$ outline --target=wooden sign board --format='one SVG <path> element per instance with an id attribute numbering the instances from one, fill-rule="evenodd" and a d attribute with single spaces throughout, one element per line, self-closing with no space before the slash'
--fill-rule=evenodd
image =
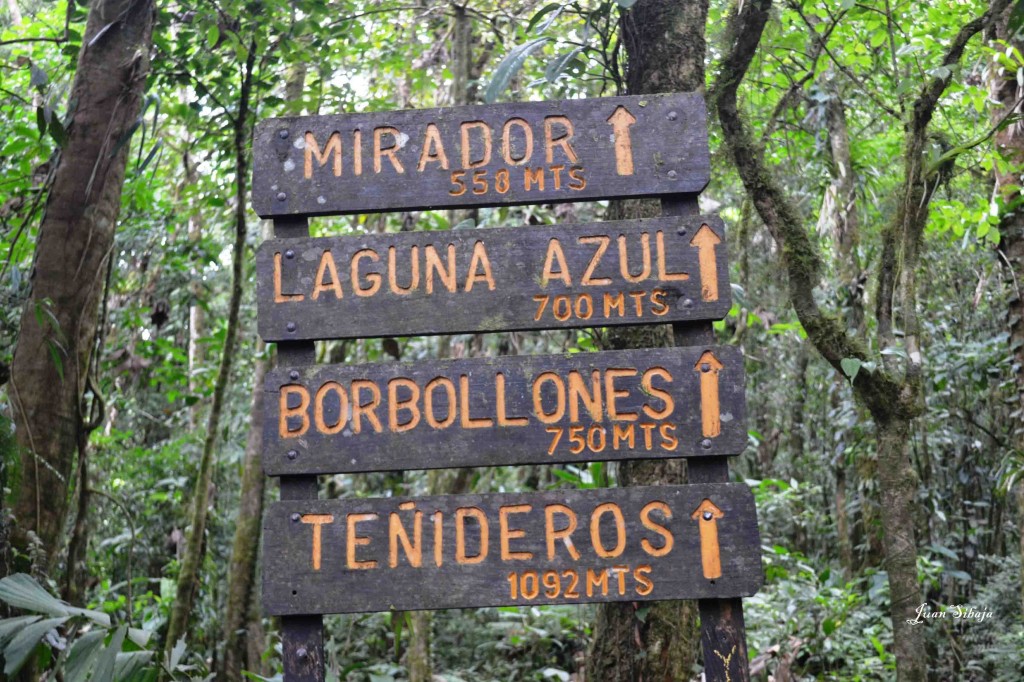
<path id="1" fill-rule="evenodd" d="M 254 135 L 253 205 L 260 216 L 323 215 L 452 207 L 509 205 L 648 196 L 700 192 L 708 182 L 710 170 L 705 105 L 702 95 L 690 93 L 507 104 L 339 115 L 274 118 L 258 122 Z"/>
<path id="2" fill-rule="evenodd" d="M 728 598 L 754 595 L 762 584 L 759 536 L 753 495 L 744 484 L 716 484 L 409 498 L 281 501 L 272 505 L 263 519 L 263 605 L 268 615 L 317 614 L 500 606 L 678 599 Z"/>
<path id="3" fill-rule="evenodd" d="M 646 458 L 738 455 L 746 445 L 743 359 L 737 348 L 725 346 L 653 349 L 357 365 L 334 365 L 276 369 L 266 378 L 263 465 L 268 476 Z"/>
<path id="4" fill-rule="evenodd" d="M 395 233 L 347 237 L 272 240 L 263 243 L 257 255 L 259 321 L 260 335 L 267 341 L 443 334 L 548 328 L 567 328 L 722 319 L 731 307 L 723 223 L 718 217 L 680 217 L 564 226 Z"/>

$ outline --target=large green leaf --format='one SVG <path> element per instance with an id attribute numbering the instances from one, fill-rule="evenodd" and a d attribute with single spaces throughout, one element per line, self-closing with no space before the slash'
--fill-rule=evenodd
<path id="1" fill-rule="evenodd" d="M 69 616 L 47 619 L 30 624 L 21 630 L 4 649 L 3 654 L 5 661 L 4 671 L 5 675 L 11 675 L 19 671 L 24 663 L 45 635 L 51 630 L 67 621 Z"/>
<path id="2" fill-rule="evenodd" d="M 81 615 L 105 627 L 110 627 L 111 623 L 109 616 L 103 613 L 74 607 L 52 596 L 33 578 L 26 574 L 19 573 L 0 579 L 0 599 L 14 607 L 55 617 Z"/>
<path id="3" fill-rule="evenodd" d="M 71 647 L 66 660 L 65 679 L 70 680 L 86 680 L 94 665 L 99 652 L 103 649 L 103 643 L 108 633 L 106 630 L 98 629 L 85 633 L 77 638 Z"/>
<path id="4" fill-rule="evenodd" d="M 132 652 L 122 652 L 117 654 L 115 660 L 114 675 L 114 679 L 119 681 L 131 679 L 147 667 L 155 652 L 147 651 L 134 651 Z"/>
<path id="5" fill-rule="evenodd" d="M 487 103 L 493 103 L 497 98 L 508 86 L 512 79 L 520 70 L 531 52 L 548 41 L 549 37 L 542 37 L 514 47 L 497 67 L 485 93 L 484 98 Z"/>
<path id="6" fill-rule="evenodd" d="M 121 625 L 113 634 L 110 642 L 102 652 L 97 663 L 94 674 L 91 679 L 99 681 L 102 680 L 113 680 L 117 657 L 120 652 L 124 642 L 127 631 L 127 626 Z"/>
<path id="7" fill-rule="evenodd" d="M 25 627 L 36 621 L 40 620 L 41 616 L 35 615 L 30 615 L 0 620 L 0 650 L 2 650 L 13 637 Z"/>

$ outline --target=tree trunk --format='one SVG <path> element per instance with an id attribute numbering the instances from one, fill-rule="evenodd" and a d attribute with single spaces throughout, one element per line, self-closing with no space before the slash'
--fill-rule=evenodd
<path id="1" fill-rule="evenodd" d="M 587 662 L 586 678 L 600 682 L 683 680 L 690 678 L 698 651 L 697 606 L 695 602 L 652 602 L 643 619 L 637 617 L 637 606 L 631 602 L 599 605 L 594 628 L 594 638 Z M 627 57 L 626 90 L 632 95 L 668 92 L 702 91 L 704 85 L 705 31 L 708 1 L 639 0 L 632 8 L 621 13 L 620 30 Z M 685 466 L 682 460 L 623 461 L 619 466 L 620 486 L 686 483 Z M 640 348 L 663 347 L 671 344 L 670 328 L 665 326 L 609 329 L 608 344 L 614 348 Z M 609 219 L 629 219 L 661 214 L 658 202 L 627 201 L 612 203 Z"/>
<path id="2" fill-rule="evenodd" d="M 1017 463 L 1024 462 L 1024 204 L 1017 189 L 1022 183 L 1020 176 L 1024 163 L 1024 122 L 1017 121 L 997 132 L 994 138 L 996 152 L 1006 161 L 1003 172 L 996 165 L 996 197 L 1000 204 L 1000 251 L 1007 266 L 1006 278 L 1009 290 L 1008 321 L 1010 334 L 1009 343 L 1013 358 L 1014 375 L 1017 394 L 1016 409 L 1012 415 L 1014 419 L 1013 446 L 1019 458 Z M 995 123 L 1009 115 L 1022 113 L 1020 99 L 1024 94 L 1024 87 L 1015 78 L 1016 74 L 995 72 L 991 82 L 992 99 L 1000 104 L 992 108 Z M 1021 565 L 1021 604 L 1024 611 L 1024 471 L 1018 480 L 1016 494 L 1019 518 Z M 1012 35 L 1008 25 L 1011 11 L 1008 7 L 1001 14 L 995 25 L 995 35 L 999 40 L 1010 41 Z M 1010 42 L 1018 50 L 1024 50 L 1024 43 L 1017 33 L 1018 39 Z"/>
<path id="3" fill-rule="evenodd" d="M 245 244 L 247 231 L 248 181 L 248 162 L 247 158 L 250 130 L 250 105 L 256 56 L 256 42 L 251 40 L 243 70 L 237 113 L 233 117 L 235 162 L 235 236 L 232 255 L 232 287 L 230 296 L 226 335 L 209 415 L 190 516 L 190 525 L 177 582 L 176 597 L 172 609 L 165 642 L 165 649 L 168 656 L 179 639 L 185 636 L 200 579 L 200 573 L 205 545 L 204 540 L 208 506 L 208 493 L 212 479 L 214 452 L 220 429 L 220 419 L 233 360 L 244 277 Z"/>
<path id="4" fill-rule="evenodd" d="M 17 520 L 14 545 L 24 549 L 29 531 L 41 539 L 50 568 L 61 548 L 61 538 L 68 507 L 68 488 L 84 420 L 81 410 L 95 337 L 99 302 L 120 208 L 122 187 L 130 145 L 116 146 L 137 118 L 147 75 L 154 14 L 152 0 L 111 0 L 93 5 L 88 18 L 70 98 L 73 111 L 38 234 L 32 278 L 32 291 L 22 313 L 18 342 L 13 361 L 10 394 L 21 452 L 21 482 L 15 484 L 14 514 Z"/>
<path id="5" fill-rule="evenodd" d="M 927 679 L 927 659 L 921 624 L 911 624 L 917 617 L 917 611 L 923 600 L 917 577 L 917 544 L 914 515 L 914 510 L 919 481 L 907 453 L 911 425 L 908 419 L 876 414 L 875 419 L 878 456 L 878 472 L 885 561 L 890 592 L 890 613 L 892 621 L 898 680 L 923 681 Z"/>
<path id="6" fill-rule="evenodd" d="M 234 682 L 242 680 L 242 670 L 253 665 L 247 653 L 254 643 L 247 641 L 247 618 L 260 619 L 259 601 L 255 587 L 257 559 L 264 503 L 265 479 L 261 466 L 264 389 L 264 380 L 268 366 L 264 344 L 260 340 L 256 350 L 258 357 L 254 370 L 249 429 L 243 462 L 240 498 L 235 525 L 235 531 L 228 573 L 227 599 L 223 627 L 224 650 L 217 678 Z"/>

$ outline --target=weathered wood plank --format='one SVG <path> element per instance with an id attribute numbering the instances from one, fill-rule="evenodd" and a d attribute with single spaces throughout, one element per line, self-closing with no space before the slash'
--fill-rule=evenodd
<path id="1" fill-rule="evenodd" d="M 694 485 L 432 497 L 278 502 L 269 509 L 264 519 L 263 605 L 268 614 L 314 614 L 517 605 L 739 597 L 753 595 L 762 584 L 759 537 L 753 495 L 744 484 Z M 701 540 L 713 534 L 713 544 Z"/>
<path id="2" fill-rule="evenodd" d="M 724 318 L 731 306 L 724 227 L 720 217 L 706 216 L 540 227 L 445 231 L 267 241 L 257 254 L 259 331 L 266 341 L 330 338 L 352 338 L 657 323 Z"/>
<path id="3" fill-rule="evenodd" d="M 708 182 L 710 169 L 704 97 L 697 93 L 513 103 L 450 108 L 266 119 L 258 124 L 254 135 L 253 205 L 260 216 L 321 215 L 452 207 L 525 204 L 700 192 Z"/>
<path id="4" fill-rule="evenodd" d="M 269 475 L 287 475 L 641 458 L 692 457 L 739 454 L 746 444 L 743 362 L 740 352 L 731 346 L 675 348 L 356 365 L 313 366 L 278 369 L 267 375 L 263 470 Z"/>

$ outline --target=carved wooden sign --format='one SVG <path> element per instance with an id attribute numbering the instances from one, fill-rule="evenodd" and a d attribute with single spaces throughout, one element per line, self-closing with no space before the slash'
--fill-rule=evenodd
<path id="1" fill-rule="evenodd" d="M 496 606 L 741 597 L 755 594 L 762 583 L 759 536 L 753 495 L 745 484 L 715 484 L 412 498 L 278 501 L 263 517 L 263 606 L 269 615 L 316 614 Z"/>
<path id="2" fill-rule="evenodd" d="M 687 93 L 543 102 L 513 103 L 449 108 L 266 119 L 257 124 L 254 136 L 253 204 L 259 216 L 320 215 L 468 206 L 508 205 L 663 195 L 701 192 L 710 178 L 705 103 L 700 94 Z"/>
<path id="3" fill-rule="evenodd" d="M 259 322 L 260 335 L 267 341 L 369 337 L 619 325 L 721 319 L 731 307 L 723 223 L 718 217 L 680 217 L 562 226 L 399 233 L 346 237 L 271 240 L 263 243 L 257 255 Z"/>
<path id="4" fill-rule="evenodd" d="M 278 368 L 266 380 L 263 463 L 268 476 L 640 458 L 691 457 L 740 454 L 746 443 L 743 359 L 736 347 L 693 347 L 375 364 Z"/>

